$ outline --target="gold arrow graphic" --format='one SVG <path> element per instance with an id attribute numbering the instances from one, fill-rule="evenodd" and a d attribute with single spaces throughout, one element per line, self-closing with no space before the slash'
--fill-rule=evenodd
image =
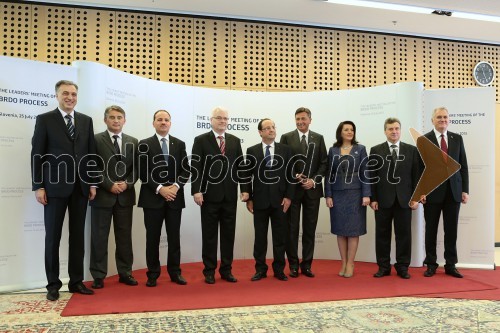
<path id="1" fill-rule="evenodd" d="M 414 129 L 410 128 L 410 132 L 425 166 L 425 168 L 420 178 L 411 200 L 417 202 L 421 200 L 422 196 L 426 196 L 451 177 L 460 170 L 461 165 L 447 154 L 446 154 L 437 146 L 434 143 Z"/>

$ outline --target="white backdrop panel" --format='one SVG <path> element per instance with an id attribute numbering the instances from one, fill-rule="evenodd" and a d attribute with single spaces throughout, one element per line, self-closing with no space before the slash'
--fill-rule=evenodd
<path id="1" fill-rule="evenodd" d="M 19 289 L 44 286 L 46 282 L 44 267 L 44 232 L 43 206 L 37 203 L 31 189 L 30 162 L 31 141 L 36 115 L 57 108 L 57 102 L 55 98 L 54 85 L 59 79 L 77 80 L 77 70 L 71 67 L 0 56 L 0 141 L 0 173 L 3 175 L 0 180 L 0 292 Z M 62 239 L 60 248 L 61 260 L 61 277 L 63 281 L 67 280 L 67 250 L 68 246 L 67 237 Z M 68 232 L 66 222 L 64 232 Z"/>
<path id="2" fill-rule="evenodd" d="M 487 112 L 495 102 L 489 90 L 460 89 L 461 94 L 467 94 L 463 101 L 443 90 L 431 92 L 425 95 L 426 107 L 422 104 L 423 87 L 421 83 L 405 83 L 364 89 L 320 92 L 250 92 L 203 88 L 171 84 L 137 77 L 96 63 L 76 62 L 74 67 L 62 66 L 0 56 L 0 69 L 4 75 L 0 79 L 0 127 L 3 133 L 0 137 L 1 171 L 10 175 L 0 181 L 0 208 L 2 212 L 0 242 L 0 291 L 43 286 L 45 282 L 43 263 L 43 210 L 34 200 L 30 185 L 29 156 L 35 116 L 58 106 L 53 94 L 54 83 L 62 78 L 78 81 L 80 88 L 77 110 L 93 117 L 96 134 L 104 130 L 103 115 L 105 107 L 114 104 L 122 106 L 128 114 L 124 132 L 141 140 L 154 134 L 152 125 L 153 113 L 159 109 L 167 109 L 172 115 L 171 134 L 185 141 L 189 156 L 194 137 L 209 130 L 209 114 L 216 105 L 228 108 L 230 117 L 229 132 L 242 139 L 243 150 L 261 141 L 257 129 L 257 121 L 266 116 L 276 121 L 278 141 L 282 134 L 295 129 L 294 112 L 300 106 L 309 107 L 313 113 L 311 129 L 324 135 L 327 149 L 333 144 L 338 123 L 344 120 L 353 120 L 357 126 L 357 139 L 369 149 L 385 140 L 382 124 L 387 117 L 397 117 L 402 121 L 403 141 L 413 144 L 407 130 L 411 126 L 421 131 L 423 119 L 422 110 L 428 112 L 433 98 L 451 107 L 469 105 L 462 113 L 474 106 L 464 102 L 485 97 L 484 108 L 487 116 L 475 116 L 473 123 L 466 128 L 466 147 L 474 136 L 484 143 L 484 133 L 493 136 L 493 112 Z M 489 262 L 493 251 L 492 213 L 493 209 L 493 184 L 487 177 L 493 173 L 493 154 L 480 149 L 472 155 L 469 147 L 469 162 L 488 160 L 475 165 L 471 179 L 473 198 L 467 209 L 475 204 L 477 213 L 470 213 L 463 208 L 460 228 L 478 218 L 487 219 L 490 231 L 477 236 L 476 242 L 460 244 L 460 257 L 467 257 L 463 251 L 479 263 Z M 185 188 L 186 201 L 181 230 L 182 262 L 201 261 L 201 233 L 199 209 L 193 202 L 188 183 Z M 339 259 L 335 237 L 330 232 L 329 212 L 322 200 L 316 238 L 316 259 Z M 252 216 L 247 212 L 244 204 L 239 202 L 238 207 L 235 258 L 252 258 L 253 234 Z M 136 208 L 134 212 L 133 241 L 135 258 L 134 269 L 145 268 L 145 234 L 142 209 Z M 375 261 L 373 211 L 368 209 L 368 234 L 361 238 L 357 259 L 361 261 Z M 423 259 L 423 224 L 420 210 L 413 217 L 413 255 L 412 266 L 421 266 Z M 67 232 L 65 227 L 61 245 L 61 276 L 66 278 Z M 113 234 L 109 237 L 109 275 L 115 274 Z M 14 96 L 20 100 L 24 91 L 39 105 L 29 105 L 13 101 Z M 163 265 L 165 261 L 167 243 L 163 234 L 160 251 Z M 87 237 L 91 221 L 87 216 Z M 32 77 L 32 72 L 37 74 L 36 82 Z M 87 265 L 89 255 L 87 238 Z M 461 231 L 461 235 L 474 234 Z M 487 245 L 477 246 L 482 241 Z M 483 192 L 486 199 L 479 197 Z M 272 255 L 269 246 L 268 257 Z"/>
<path id="3" fill-rule="evenodd" d="M 463 136 L 469 170 L 470 195 L 469 202 L 461 206 L 459 220 L 457 246 L 459 266 L 477 268 L 494 268 L 494 218 L 495 151 L 494 147 L 495 135 L 495 88 L 484 88 L 428 90 L 424 92 L 424 134 L 433 128 L 431 121 L 432 113 L 436 107 L 446 106 L 450 114 L 450 123 L 448 129 Z M 438 263 L 444 264 L 444 248 L 442 222 L 442 218 L 439 228 L 437 247 Z"/>

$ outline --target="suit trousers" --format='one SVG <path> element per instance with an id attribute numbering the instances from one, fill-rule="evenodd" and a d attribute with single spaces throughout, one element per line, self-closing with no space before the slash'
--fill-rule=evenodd
<path id="1" fill-rule="evenodd" d="M 286 246 L 286 252 L 290 268 L 298 269 L 299 265 L 298 248 L 301 208 L 302 208 L 302 262 L 299 264 L 302 270 L 310 269 L 312 264 L 314 252 L 316 231 L 320 201 L 321 198 L 313 199 L 309 198 L 305 192 L 299 200 L 293 199 L 288 214 L 288 232 Z"/>
<path id="2" fill-rule="evenodd" d="M 235 238 L 236 218 L 237 202 L 222 202 L 216 203 L 204 201 L 201 207 L 202 250 L 202 257 L 204 265 L 203 275 L 213 275 L 217 266 L 217 250 L 219 229 L 220 227 L 220 246 L 221 262 L 219 272 L 222 275 L 230 274 L 232 269 L 234 242 Z"/>
<path id="3" fill-rule="evenodd" d="M 264 209 L 254 209 L 254 223 L 255 237 L 253 254 L 256 261 L 255 268 L 257 272 L 267 272 L 268 267 L 266 263 L 266 259 L 268 240 L 267 242 L 269 220 L 271 221 L 273 248 L 273 257 L 274 259 L 272 265 L 274 273 L 282 273 L 285 267 L 285 248 L 287 228 L 286 214 L 283 212 L 283 208 L 281 206 L 276 208 L 272 207 Z"/>
<path id="4" fill-rule="evenodd" d="M 444 250 L 445 266 L 447 268 L 454 268 L 458 260 L 456 244 L 459 214 L 461 203 L 454 201 L 452 193 L 448 182 L 446 182 L 447 189 L 445 199 L 440 203 L 426 203 L 424 206 L 425 228 L 425 241 L 426 257 L 424 263 L 429 267 L 438 267 L 436 249 L 438 228 L 440 217 L 442 211 L 443 217 L 444 243 L 445 252 Z"/>
<path id="5" fill-rule="evenodd" d="M 105 278 L 107 274 L 108 262 L 108 242 L 111 224 L 113 220 L 113 225 L 116 249 L 115 252 L 115 259 L 118 272 L 120 276 L 126 276 L 131 275 L 133 260 L 132 235 L 131 237 L 132 222 L 133 206 L 122 207 L 117 201 L 113 207 L 91 207 L 91 242 L 90 271 L 94 279 L 99 278 Z"/>
<path id="6" fill-rule="evenodd" d="M 45 242 L 45 268 L 48 283 L 46 287 L 49 290 L 59 290 L 63 284 L 59 278 L 60 270 L 59 249 L 64 219 L 67 209 L 69 217 L 68 219 L 69 241 L 68 268 L 68 272 L 70 280 L 68 286 L 71 287 L 83 281 L 84 261 L 84 246 L 85 222 L 88 198 L 82 194 L 79 181 L 74 184 L 73 193 L 68 197 L 61 198 L 55 197 L 47 197 L 48 204 L 44 206 Z"/>
<path id="7" fill-rule="evenodd" d="M 412 215 L 410 207 L 401 207 L 396 198 L 392 207 L 388 208 L 380 208 L 375 212 L 376 228 L 376 257 L 379 268 L 386 271 L 390 271 L 391 266 L 390 259 L 392 232 L 392 225 L 394 220 L 394 228 L 396 251 L 396 259 L 395 268 L 398 272 L 403 271 L 407 271 L 411 261 L 411 219 Z"/>
<path id="8" fill-rule="evenodd" d="M 159 251 L 161 231 L 164 220 L 167 237 L 168 248 L 167 261 L 167 273 L 172 277 L 181 274 L 180 263 L 181 250 L 180 247 L 180 230 L 182 209 L 171 209 L 166 202 L 163 208 L 156 209 L 148 208 L 143 208 L 144 214 L 144 220 L 146 231 L 146 261 L 148 269 L 147 276 L 156 280 L 161 275 L 161 269 L 159 257 Z"/>

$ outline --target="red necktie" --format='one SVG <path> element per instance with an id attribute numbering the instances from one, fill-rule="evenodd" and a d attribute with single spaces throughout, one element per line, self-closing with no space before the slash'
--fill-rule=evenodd
<path id="1" fill-rule="evenodd" d="M 448 154 L 448 148 L 443 134 L 441 134 L 441 139 L 440 146 L 443 154 L 443 158 L 444 158 L 446 162 Z"/>
<path id="2" fill-rule="evenodd" d="M 222 155 L 225 155 L 225 141 L 223 136 L 218 136 L 218 138 L 220 141 L 220 150 Z"/>

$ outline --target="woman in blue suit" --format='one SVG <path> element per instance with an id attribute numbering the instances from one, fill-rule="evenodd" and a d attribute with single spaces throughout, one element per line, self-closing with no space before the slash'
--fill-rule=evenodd
<path id="1" fill-rule="evenodd" d="M 351 121 L 344 121 L 339 124 L 336 133 L 336 141 L 329 151 L 328 156 L 329 165 L 328 174 L 325 183 L 325 191 L 326 205 L 330 208 L 331 226 L 331 232 L 336 235 L 342 262 L 342 266 L 339 275 L 348 278 L 353 277 L 355 255 L 357 251 L 360 235 L 366 234 L 366 208 L 369 204 L 371 192 L 370 187 L 366 180 L 365 175 L 367 161 L 367 154 L 365 146 L 359 144 L 356 140 L 356 125 Z"/>

